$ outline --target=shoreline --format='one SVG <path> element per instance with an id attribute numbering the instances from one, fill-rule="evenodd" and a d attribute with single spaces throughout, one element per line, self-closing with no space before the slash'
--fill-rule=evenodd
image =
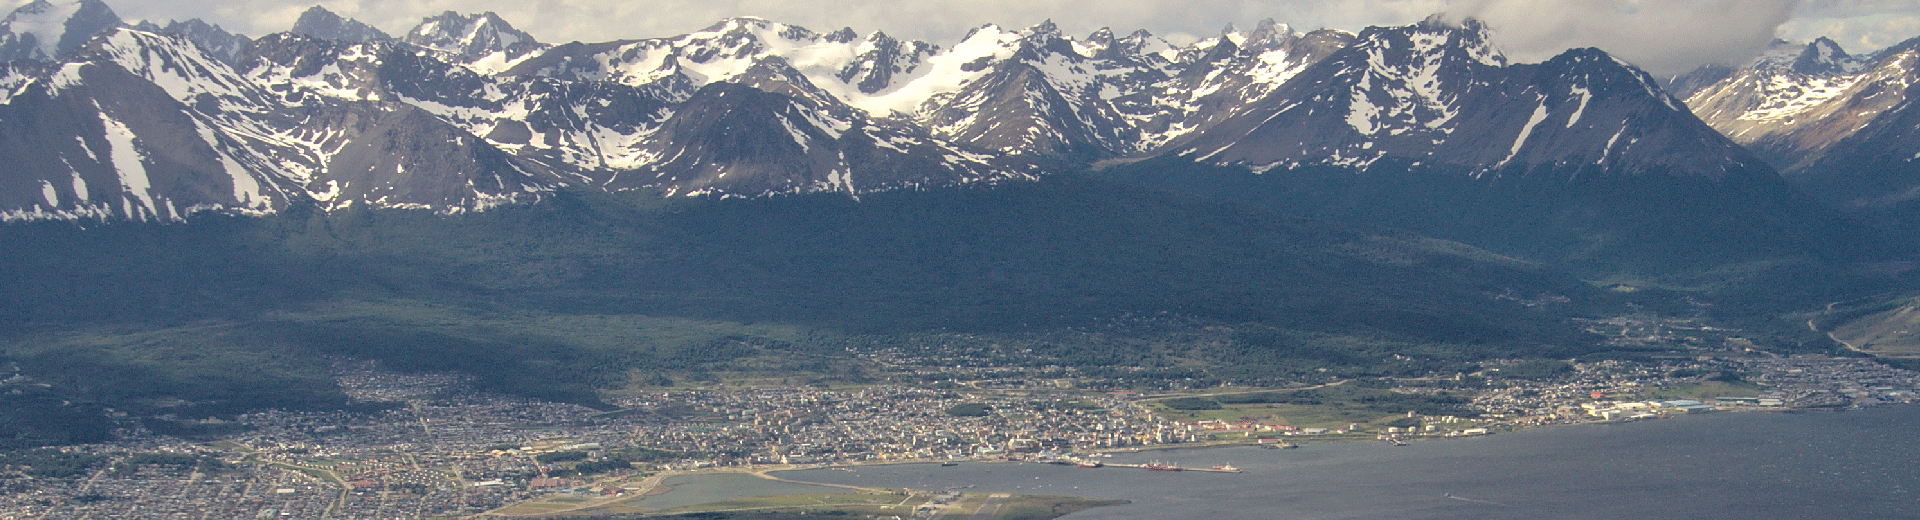
<path id="1" fill-rule="evenodd" d="M 1314 517 L 1309 512 L 1345 507 L 1400 513 L 1353 516 L 1396 517 L 1475 516 L 1488 511 L 1446 509 L 1447 515 L 1434 514 L 1436 503 L 1451 507 L 1482 507 L 1451 502 L 1451 496 L 1497 501 L 1521 509 L 1479 516 L 1553 518 L 1553 512 L 1609 503 L 1606 499 L 1569 491 L 1564 483 L 1637 476 L 1653 477 L 1661 489 L 1707 477 L 1720 486 L 1719 471 L 1738 472 L 1733 485 L 1710 488 L 1725 500 L 1698 506 L 1682 493 L 1648 507 L 1628 507 L 1647 518 L 1778 517 L 1751 513 L 1712 515 L 1722 506 L 1760 501 L 1775 507 L 1791 507 L 1845 488 L 1801 487 L 1798 461 L 1828 464 L 1807 470 L 1833 471 L 1832 461 L 1883 460 L 1896 470 L 1912 458 L 1912 452 L 1886 453 L 1885 442 L 1899 443 L 1899 437 L 1883 435 L 1890 425 L 1910 424 L 1919 408 L 1875 405 L 1847 415 L 1793 413 L 1836 410 L 1783 410 L 1786 414 L 1703 414 L 1686 423 L 1655 423 L 1624 428 L 1541 428 L 1534 434 L 1492 441 L 1398 449 L 1374 445 L 1320 446 L 1320 453 L 1271 453 L 1192 446 L 1196 451 L 1164 454 L 1164 458 L 1183 464 L 1213 464 L 1227 459 L 1250 469 L 1248 475 L 1202 479 L 1030 468 L 1015 470 L 983 466 L 961 473 L 944 474 L 938 469 L 889 470 L 858 478 L 827 473 L 787 476 L 804 481 L 811 476 L 863 484 L 914 483 L 935 488 L 978 483 L 978 492 L 1085 493 L 1110 498 L 1135 500 L 1135 504 L 1085 515 L 1090 518 L 1249 518 Z M 1837 518 L 1910 517 L 1888 514 L 1888 507 L 1911 508 L 1878 498 L 1862 508 L 1820 506 Z M 1834 434 L 1840 439 L 1871 437 L 1873 449 L 1854 449 L 1852 443 L 1752 442 L 1756 439 L 1801 439 Z M 1501 471 L 1514 465 L 1563 455 L 1572 458 L 1524 471 Z M 1169 496 L 1161 490 L 1198 487 L 1221 502 L 1197 501 L 1185 492 Z M 1607 492 L 1642 489 L 1639 479 L 1606 480 Z M 1358 483 L 1388 486 L 1418 500 L 1390 496 L 1382 497 Z M 1819 483 L 1851 485 L 1855 472 L 1815 477 Z M 1697 457 L 1685 464 L 1686 472 L 1670 466 L 1685 454 Z M 1901 486 L 1897 483 L 1874 486 L 1876 497 Z M 1764 446 L 1763 457 L 1745 458 L 1751 446 Z M 1766 487 L 1794 477 L 1794 489 Z M 1766 495 L 1739 495 L 1757 485 L 1768 490 Z M 1646 514 L 1669 507 L 1686 513 Z M 1914 474 L 1900 471 L 1892 475 L 1910 482 Z M 1267 505 L 1285 513 L 1265 514 Z M 1028 482 L 1027 492 L 1010 488 Z M 1596 513 L 1578 518 L 1612 518 Z M 1245 513 L 1212 515 L 1228 509 Z M 1032 488 L 1045 480 L 1051 487 Z M 1074 484 L 1083 491 L 1065 491 Z M 1662 480 L 1670 472 L 1681 476 Z"/>
<path id="2" fill-rule="evenodd" d="M 670 493 L 675 489 L 665 481 L 678 477 L 695 477 L 709 475 L 742 474 L 782 483 L 844 489 L 862 493 L 891 493 L 904 492 L 909 495 L 942 492 L 946 490 L 899 487 L 861 486 L 799 479 L 774 473 L 835 469 L 851 471 L 855 469 L 905 465 L 928 465 L 956 462 L 979 464 L 1050 464 L 1049 461 L 1000 458 L 981 458 L 977 459 L 924 459 L 865 461 L 818 464 L 784 464 L 719 467 L 662 471 L 648 476 L 635 486 L 612 486 L 628 490 L 628 496 L 604 502 L 580 504 L 572 508 L 517 514 L 503 513 L 509 506 L 478 515 L 482 517 L 537 517 L 626 502 L 633 502 Z M 1208 450 L 1226 448 L 1264 446 L 1250 439 L 1237 439 L 1225 441 L 1167 444 L 1098 450 L 1083 453 L 1129 454 L 1181 450 Z M 1460 436 L 1425 436 L 1405 437 L 1404 441 L 1439 441 L 1487 437 L 1501 434 L 1579 426 L 1629 424 L 1648 420 L 1589 421 L 1570 423 L 1533 425 L 1486 435 Z M 1837 413 L 1900 405 L 1914 405 L 1919 403 L 1891 403 L 1874 407 L 1804 408 L 1748 408 L 1724 410 L 1712 413 Z M 1301 445 L 1364 442 L 1381 442 L 1375 438 L 1359 436 L 1340 438 L 1292 439 L 1287 440 Z M 1666 420 L 1687 415 L 1679 414 L 1659 417 Z M 537 502 L 545 498 L 521 503 Z"/>
<path id="3" fill-rule="evenodd" d="M 1458 436 L 1421 436 L 1399 438 L 1403 441 L 1435 442 L 1494 437 L 1498 435 L 1576 427 L 1622 425 L 1688 417 L 1688 414 L 1674 414 L 1651 419 L 1631 419 L 1535 425 L 1484 435 Z M 1920 403 L 1889 403 L 1868 407 L 1743 408 L 1691 414 L 1696 417 L 1723 414 L 1772 413 L 1785 414 L 1826 414 L 1855 412 L 1878 408 L 1905 406 L 1920 406 Z M 1130 454 L 1164 451 L 1221 449 L 1225 448 L 1270 446 L 1241 440 L 1168 444 L 1089 451 L 1085 453 Z M 904 461 L 857 462 L 834 464 L 806 465 L 760 470 L 765 473 L 855 467 L 872 467 L 900 465 L 938 464 L 946 461 L 929 459 Z M 1326 438 L 1295 443 L 1303 447 L 1309 444 L 1333 444 L 1381 442 L 1378 438 Z M 1047 461 L 1004 459 L 958 459 L 954 462 L 986 464 L 1053 464 Z M 835 484 L 789 479 L 767 475 L 767 478 L 802 484 L 835 486 Z"/>
<path id="4" fill-rule="evenodd" d="M 1715 414 L 1778 413 L 1847 413 L 1882 407 L 1901 406 L 1920 406 L 1920 403 L 1887 403 L 1868 407 L 1849 406 L 1839 407 L 1750 407 L 1719 409 L 1712 411 L 1661 415 L 1652 418 L 1601 420 L 1531 425 L 1503 425 L 1511 428 L 1485 434 L 1467 435 L 1424 435 L 1394 436 L 1398 440 L 1412 442 L 1448 441 L 1490 437 L 1527 431 L 1552 428 L 1627 424 Z M 1255 438 L 1183 443 L 1172 443 L 1087 450 L 1078 453 L 1109 454 L 1137 453 L 1175 450 L 1273 446 L 1259 443 Z M 1033 460 L 964 458 L 960 459 L 927 459 L 871 461 L 799 465 L 763 471 L 793 471 L 842 467 L 866 467 L 914 464 L 936 464 L 944 462 L 991 463 L 1047 463 Z M 1376 433 L 1355 434 L 1296 435 L 1280 437 L 1287 442 L 1298 445 L 1364 442 L 1383 442 Z"/>

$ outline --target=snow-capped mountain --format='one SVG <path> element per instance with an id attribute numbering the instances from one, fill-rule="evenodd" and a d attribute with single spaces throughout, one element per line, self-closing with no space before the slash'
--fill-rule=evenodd
<path id="1" fill-rule="evenodd" d="M 754 196 L 825 191 L 849 193 L 1023 180 L 1108 159 L 1131 161 L 1155 155 L 1258 172 L 1311 168 L 1427 168 L 1487 178 L 1545 170 L 1722 178 L 1752 175 L 1753 158 L 1702 125 L 1646 75 L 1596 50 L 1575 50 L 1542 64 L 1508 65 L 1478 22 L 1371 29 L 1361 35 L 1328 30 L 1300 33 L 1271 19 L 1178 48 L 1141 30 L 1122 36 L 1106 28 L 1076 39 L 1049 23 L 1018 30 L 982 25 L 949 47 L 844 29 L 823 33 L 757 18 L 733 18 L 682 36 L 595 43 L 543 44 L 491 13 L 430 16 L 398 39 L 315 6 L 290 31 L 252 39 L 197 21 L 103 28 L 86 45 L 9 68 L 5 125 L 43 125 L 56 105 L 85 146 L 45 142 L 49 135 L 11 135 L 10 160 L 40 166 L 10 174 L 0 206 L 12 219 L 93 216 L 174 219 L 196 211 L 267 212 L 297 203 L 332 208 L 355 204 L 458 212 L 537 198 L 557 189 L 643 190 L 666 195 Z M 105 5 L 88 0 L 67 4 L 36 2 L 14 14 L 23 27 L 88 26 Z M 208 187 L 138 181 L 139 175 L 229 180 Z M 73 189 L 78 179 L 122 189 Z M 128 100 L 143 100 L 145 119 L 133 117 Z"/>
<path id="2" fill-rule="evenodd" d="M 1459 26 L 1431 20 L 1416 26 L 1369 29 L 1353 44 L 1308 68 L 1242 113 L 1232 115 L 1168 153 L 1211 164 L 1244 166 L 1259 171 L 1319 166 L 1349 167 L 1362 170 L 1383 161 L 1405 166 L 1468 170 L 1476 177 L 1538 166 L 1591 165 L 1607 172 L 1669 171 L 1677 174 L 1715 176 L 1753 166 L 1744 152 L 1694 119 L 1680 102 L 1659 89 L 1652 77 L 1595 49 L 1575 49 L 1540 64 L 1510 64 L 1495 48 L 1485 27 L 1472 19 Z"/>
<path id="3" fill-rule="evenodd" d="M 1781 168 L 1788 181 L 1818 198 L 1892 230 L 1920 234 L 1920 217 L 1913 216 L 1920 205 L 1920 118 L 1914 89 L 1920 84 L 1920 38 L 1862 57 L 1851 56 L 1832 41 L 1823 38 L 1806 45 L 1777 44 L 1775 50 L 1730 73 L 1725 78 L 1695 92 L 1688 102 L 1702 119 Z"/>
<path id="4" fill-rule="evenodd" d="M 251 45 L 252 39 L 242 34 L 229 33 L 217 25 L 208 23 L 198 19 L 192 19 L 185 21 L 170 21 L 164 26 L 148 21 L 143 21 L 131 27 L 146 32 L 170 35 L 186 40 L 199 46 L 213 56 L 231 65 Z"/>
<path id="5" fill-rule="evenodd" d="M 486 59 L 498 53 L 503 55 L 493 58 L 502 61 L 510 61 L 542 47 L 532 36 L 516 29 L 492 12 L 468 16 L 448 11 L 438 16 L 425 19 L 402 38 L 404 42 L 419 47 L 449 53 L 456 61 L 467 62 Z"/>
<path id="6" fill-rule="evenodd" d="M 1725 71 L 1724 77 L 1693 89 L 1686 102 L 1704 122 L 1789 171 L 1794 165 L 1858 130 L 1862 124 L 1900 102 L 1912 68 L 1895 54 L 1870 62 L 1849 55 L 1832 41 L 1824 38 L 1802 45 L 1778 42 L 1766 53 L 1740 69 L 1715 68 L 1711 71 Z M 1698 83 L 1716 72 L 1694 72 L 1688 82 Z"/>
<path id="7" fill-rule="evenodd" d="M 29 61 L 15 61 L 6 73 L 11 95 L 0 109 L 0 124 L 6 128 L 0 139 L 8 161 L 16 166 L 0 182 L 0 199 L 6 219 L 80 218 L 179 219 L 194 211 L 229 210 L 245 213 L 275 210 L 287 201 L 280 191 L 219 148 L 214 132 L 175 97 L 154 82 L 109 60 L 43 65 Z"/>
<path id="8" fill-rule="evenodd" d="M 1696 118 L 1650 75 L 1597 49 L 1574 49 L 1539 64 L 1513 64 L 1497 50 L 1485 25 L 1471 19 L 1457 24 L 1431 19 L 1412 26 L 1367 29 L 1352 44 L 1304 67 L 1262 97 L 1168 147 L 1156 158 L 1113 169 L 1114 176 L 1168 188 L 1226 197 L 1302 215 L 1403 228 L 1533 258 L 1580 262 L 1612 257 L 1683 261 L 1724 245 L 1750 253 L 1778 246 L 1781 236 L 1807 237 L 1800 223 L 1830 224 L 1832 219 L 1792 190 L 1771 167 Z"/>
<path id="9" fill-rule="evenodd" d="M 316 5 L 303 12 L 289 32 L 296 34 L 323 39 L 350 41 L 379 41 L 392 39 L 392 37 L 378 29 L 358 21 L 342 17 L 318 5 Z"/>
<path id="10" fill-rule="evenodd" d="M 1215 38 L 1204 40 L 1180 53 L 1177 63 L 1181 65 L 1178 73 L 1150 95 L 1138 95 L 1122 98 L 1122 111 L 1148 120 L 1140 121 L 1146 135 L 1142 150 L 1157 149 L 1255 107 L 1255 103 L 1311 65 L 1352 44 L 1356 36 L 1347 32 L 1324 29 L 1298 35 L 1288 26 L 1267 19 L 1247 34 L 1238 33 L 1230 27 Z"/>
<path id="11" fill-rule="evenodd" d="M 0 61 L 23 60 L 53 61 L 64 58 L 83 45 L 95 34 L 102 30 L 119 25 L 122 21 L 106 4 L 98 0 L 65 1 L 56 3 L 48 0 L 38 0 L 16 9 L 0 22 Z"/>
<path id="12" fill-rule="evenodd" d="M 780 56 L 818 88 L 870 117 L 903 120 L 927 129 L 933 136 L 994 152 L 1043 159 L 1096 159 L 1143 152 L 1204 125 L 1220 110 L 1238 107 L 1284 81 L 1292 71 L 1344 44 L 1351 35 L 1323 30 L 1304 38 L 1269 20 L 1250 35 L 1230 31 L 1182 51 L 1142 31 L 1119 39 L 1105 28 L 1080 41 L 1064 35 L 1049 22 L 1020 31 L 992 25 L 978 27 L 949 49 L 922 42 L 901 42 L 879 31 L 862 38 L 848 28 L 825 34 L 761 19 L 738 18 L 683 36 L 600 44 L 568 44 L 533 53 L 503 69 L 503 75 L 531 75 L 582 81 L 604 81 L 681 92 L 738 76 L 766 56 Z M 1234 40 L 1259 44 L 1243 51 Z"/>
<path id="13" fill-rule="evenodd" d="M 1 205 L 8 220 L 89 218 L 178 219 L 196 211 L 271 212 L 297 202 L 329 208 L 354 204 L 459 211 L 539 198 L 546 192 L 568 186 L 650 190 L 665 194 L 753 195 L 829 191 L 850 193 L 1032 178 L 1039 173 L 1030 166 L 936 138 L 915 125 L 872 118 L 819 87 L 779 55 L 762 55 L 726 82 L 694 83 L 684 76 L 629 83 L 482 72 L 488 62 L 548 49 L 490 15 L 428 18 L 404 40 L 321 39 L 291 32 L 260 37 L 235 56 L 216 52 L 225 33 L 197 21 L 102 32 L 65 62 L 21 61 L 6 77 L 10 124 L 62 129 L 50 133 L 21 127 L 11 134 L 10 157 L 30 166 L 9 177 Z M 315 10 L 303 25 L 358 26 Z M 79 140 L 47 142 L 63 134 Z"/>
<path id="14" fill-rule="evenodd" d="M 501 152 L 417 107 L 400 103 L 345 99 L 256 83 L 186 40 L 129 29 L 116 29 L 97 37 L 72 61 L 35 72 L 18 70 L 4 122 L 17 125 L 34 124 L 40 130 L 7 132 L 8 159 L 37 166 L 18 169 L 9 184 L 36 183 L 42 187 L 40 200 L 24 200 L 16 185 L 7 191 L 11 218 L 69 218 L 77 216 L 116 216 L 135 220 L 178 219 L 196 211 L 269 212 L 301 200 L 331 206 L 361 202 L 385 206 L 461 210 L 532 198 L 532 194 L 560 184 L 529 163 Z M 50 121 L 68 121 L 49 134 Z"/>
<path id="15" fill-rule="evenodd" d="M 62 61 L 47 53 L 32 55 L 47 67 L 20 66 L 9 80 L 24 109 L 40 91 L 58 97 L 64 68 L 122 70 L 167 93 L 213 158 L 187 169 L 245 173 L 262 191 L 232 198 L 194 199 L 186 208 L 268 211 L 303 200 L 329 207 L 358 203 L 458 211 L 529 198 L 565 186 L 656 190 L 664 194 L 752 195 L 817 191 L 850 192 L 1028 179 L 1040 174 L 1034 162 L 1064 165 L 1140 152 L 1205 125 L 1223 107 L 1238 108 L 1317 54 L 1296 43 L 1344 44 L 1339 36 L 1303 39 L 1269 20 L 1251 34 L 1232 31 L 1185 50 L 1141 32 L 1118 38 L 1105 29 L 1080 42 L 1048 24 L 1017 32 L 982 26 L 952 48 L 843 29 L 825 34 L 761 19 L 731 19 L 685 36 L 591 44 L 543 45 L 493 14 L 430 16 L 400 39 L 315 6 L 288 32 L 252 40 L 197 20 L 91 30 L 98 36 L 92 52 Z M 88 193 L 35 190 L 10 206 L 17 215 L 56 218 L 102 203 L 124 217 L 180 218 L 148 201 L 150 188 L 128 188 L 145 213 Z M 32 4 L 14 15 L 39 27 L 84 22 L 105 5 L 91 0 L 75 4 Z M 174 139 L 132 129 L 131 147 Z M 53 185 L 55 176 L 38 172 L 21 185 Z M 45 154 L 58 148 L 23 146 L 17 154 Z M 108 170 L 151 166 L 137 160 Z M 150 158 L 162 153 L 155 149 L 127 156 Z"/>

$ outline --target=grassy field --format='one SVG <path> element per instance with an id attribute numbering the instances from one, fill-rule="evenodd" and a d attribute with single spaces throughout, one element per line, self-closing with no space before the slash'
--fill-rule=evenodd
<path id="1" fill-rule="evenodd" d="M 1016 496 L 1006 500 L 999 512 L 993 517 L 997 520 L 1043 520 L 1056 518 L 1087 509 L 1129 503 L 1122 500 L 1100 500 L 1053 496 Z"/>
<path id="2" fill-rule="evenodd" d="M 386 368 L 404 371 L 448 371 L 468 373 L 484 389 L 572 402 L 594 402 L 599 392 L 705 383 L 707 373 L 774 373 L 773 367 L 788 367 L 786 378 L 760 382 L 801 384 L 859 364 L 829 361 L 814 348 L 826 342 L 839 350 L 842 339 L 829 333 L 768 323 L 757 324 L 628 314 L 579 314 L 449 305 L 417 300 L 341 300 L 273 313 L 252 321 L 207 320 L 183 324 L 88 328 L 40 332 L 2 345 L 6 356 L 47 377 L 49 383 L 141 412 L 174 413 L 190 417 L 267 406 L 290 408 L 335 408 L 346 402 L 334 384 L 330 358 L 381 359 Z M 556 371 L 572 373 L 566 378 L 549 377 Z"/>
<path id="3" fill-rule="evenodd" d="M 900 496 L 891 494 L 806 494 L 769 497 L 756 497 L 735 499 L 669 510 L 676 513 L 681 512 L 781 509 L 813 510 L 823 508 L 827 510 L 864 510 L 905 512 L 924 502 L 923 498 L 908 500 L 903 504 Z"/>
<path id="4" fill-rule="evenodd" d="M 1877 355 L 1900 357 L 1920 356 L 1920 322 L 1920 305 L 1909 304 L 1894 309 L 1869 315 L 1840 325 L 1832 329 L 1833 337 L 1861 351 Z"/>
<path id="5" fill-rule="evenodd" d="M 554 502 L 539 501 L 541 502 L 526 502 L 498 510 L 496 514 L 508 516 L 536 516 L 570 509 L 572 505 Z"/>

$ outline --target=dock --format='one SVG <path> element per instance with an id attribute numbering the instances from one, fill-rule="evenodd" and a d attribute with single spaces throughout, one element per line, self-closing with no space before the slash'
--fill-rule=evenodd
<path id="1" fill-rule="evenodd" d="M 1144 469 L 1154 471 L 1187 471 L 1204 472 L 1227 473 L 1242 473 L 1243 471 L 1230 465 L 1226 465 L 1210 468 L 1186 468 L 1174 465 L 1152 464 L 1140 464 L 1106 463 L 1105 467 L 1131 468 L 1136 469 Z"/>

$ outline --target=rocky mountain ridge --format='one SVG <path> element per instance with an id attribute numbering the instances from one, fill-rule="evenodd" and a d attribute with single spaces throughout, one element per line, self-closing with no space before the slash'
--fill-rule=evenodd
<path id="1" fill-rule="evenodd" d="M 40 2 L 21 8 L 5 35 L 23 49 L 7 79 L 14 125 L 46 126 L 27 115 L 58 105 L 86 146 L 51 146 L 29 129 L 7 136 L 20 163 L 41 165 L 0 181 L 7 220 L 101 217 L 172 220 L 197 211 L 276 211 L 293 202 L 466 211 L 570 186 L 689 195 L 749 196 L 820 191 L 860 192 L 1036 178 L 1043 166 L 1068 167 L 1143 152 L 1208 125 L 1351 38 L 1330 30 L 1301 35 L 1268 20 L 1251 33 L 1229 32 L 1182 49 L 1138 31 L 1121 38 L 1104 29 L 1083 40 L 1065 36 L 1049 23 L 1019 31 L 982 26 L 952 48 L 845 29 L 825 34 L 760 19 L 732 19 L 683 36 L 591 44 L 544 45 L 493 14 L 431 16 L 399 39 L 315 6 L 288 32 L 252 39 L 197 20 L 124 25 L 98 0 L 64 4 Z M 147 184 L 139 176 L 170 169 L 223 178 L 258 190 Z M 166 129 L 126 123 L 94 98 L 149 99 L 147 116 L 176 122 Z M 91 33 L 88 45 L 56 48 L 40 41 Z M 120 185 L 120 190 L 72 189 L 91 176 L 93 185 Z M 38 29 L 62 24 L 76 27 L 57 34 Z"/>
<path id="2" fill-rule="evenodd" d="M 1920 111 L 1914 104 L 1916 85 L 1920 85 L 1920 38 L 1864 56 L 1849 55 L 1834 42 L 1823 38 L 1802 46 L 1778 41 L 1774 50 L 1737 69 L 1695 72 L 1688 83 L 1699 83 L 1687 103 L 1701 119 L 1780 168 L 1790 182 L 1827 203 L 1904 234 L 1920 232 L 1920 217 L 1911 216 L 1920 205 L 1920 133 L 1914 130 Z"/>
<path id="3" fill-rule="evenodd" d="M 1067 36 L 1050 22 L 1019 30 L 982 25 L 950 47 L 845 29 L 824 33 L 762 19 L 737 17 L 682 36 L 595 43 L 543 44 L 491 13 L 429 16 L 400 39 L 315 6 L 289 32 L 248 39 L 196 20 L 104 28 L 83 46 L 30 56 L 8 68 L 4 147 L 16 163 L 33 165 L 0 180 L 0 215 L 9 220 L 117 218 L 174 220 L 198 211 L 273 212 L 292 204 L 410 208 L 456 213 L 534 199 L 557 189 L 644 190 L 666 196 L 758 196 L 787 193 L 876 191 L 1030 180 L 1052 172 L 1159 157 L 1269 173 L 1318 168 L 1456 170 L 1476 179 L 1540 170 L 1741 179 L 1767 186 L 1772 174 L 1748 153 L 1703 126 L 1647 74 L 1596 49 L 1574 50 L 1541 64 L 1508 64 L 1483 24 L 1432 19 L 1412 26 L 1301 33 L 1271 20 L 1178 47 L 1143 31 Z M 91 27 L 107 8 L 96 0 L 58 6 L 42 0 L 14 14 L 41 27 L 69 11 L 65 25 Z M 42 134 L 52 120 L 79 139 L 69 143 Z M 8 30 L 0 37 L 38 45 L 40 32 Z"/>
<path id="4" fill-rule="evenodd" d="M 1176 191 L 1228 199 L 1293 215 L 1409 230 L 1517 256 L 1599 272 L 1672 272 L 1700 265 L 1785 254 L 1873 255 L 1873 239 L 1788 185 L 1771 165 L 1699 120 L 1650 75 L 1597 49 L 1572 49 L 1539 64 L 1512 64 L 1499 52 L 1484 24 L 1433 19 L 1411 26 L 1369 28 L 1355 42 L 1306 67 L 1247 108 L 1195 132 L 1150 159 L 1110 169 L 1113 177 Z"/>

